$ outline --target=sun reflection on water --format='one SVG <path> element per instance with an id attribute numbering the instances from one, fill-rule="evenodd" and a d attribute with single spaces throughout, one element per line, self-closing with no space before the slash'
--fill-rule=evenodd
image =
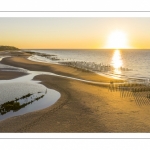
<path id="1" fill-rule="evenodd" d="M 120 50 L 118 50 L 118 49 L 114 51 L 111 64 L 114 68 L 114 73 L 117 74 L 121 74 L 121 69 L 119 68 L 121 68 L 123 64 Z"/>

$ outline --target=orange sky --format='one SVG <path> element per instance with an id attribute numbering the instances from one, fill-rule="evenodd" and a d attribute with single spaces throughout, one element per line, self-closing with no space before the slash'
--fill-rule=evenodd
<path id="1" fill-rule="evenodd" d="M 114 47 L 111 47 L 111 45 L 107 45 L 109 37 L 113 32 L 117 30 L 121 31 L 126 34 L 127 47 L 120 47 L 123 48 L 135 48 L 139 49 L 146 48 L 146 49 L 150 48 L 150 18 L 0 18 L 0 26 L 1 24 L 0 32 L 1 36 L 0 37 L 0 45 L 9 45 L 24 49 L 29 48 L 46 48 L 55 49 L 59 48 L 64 49 L 91 49 L 96 48 L 94 49 L 109 48 L 115 48 L 115 45 L 119 42 L 121 43 L 120 38 L 116 36 L 114 38 L 115 43 L 113 45 Z"/>

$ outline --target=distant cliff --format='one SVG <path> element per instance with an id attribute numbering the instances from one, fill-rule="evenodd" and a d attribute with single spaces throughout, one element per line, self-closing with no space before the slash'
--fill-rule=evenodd
<path id="1" fill-rule="evenodd" d="M 0 51 L 5 50 L 19 50 L 19 49 L 13 46 L 0 46 Z"/>

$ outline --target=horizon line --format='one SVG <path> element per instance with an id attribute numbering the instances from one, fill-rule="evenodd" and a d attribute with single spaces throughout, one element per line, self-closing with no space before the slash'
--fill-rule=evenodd
<path id="1" fill-rule="evenodd" d="M 104 51 L 104 49 L 109 50 L 117 49 L 122 50 L 130 50 L 128 49 L 133 50 L 140 50 L 145 49 L 146 50 L 150 50 L 150 48 L 22 48 L 19 50 L 99 50 L 103 49 Z"/>

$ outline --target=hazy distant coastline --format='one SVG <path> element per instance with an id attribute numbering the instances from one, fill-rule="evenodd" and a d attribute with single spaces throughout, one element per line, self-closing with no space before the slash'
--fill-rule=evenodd
<path id="1" fill-rule="evenodd" d="M 0 51 L 7 50 L 21 50 L 19 48 L 12 46 L 0 46 Z"/>

